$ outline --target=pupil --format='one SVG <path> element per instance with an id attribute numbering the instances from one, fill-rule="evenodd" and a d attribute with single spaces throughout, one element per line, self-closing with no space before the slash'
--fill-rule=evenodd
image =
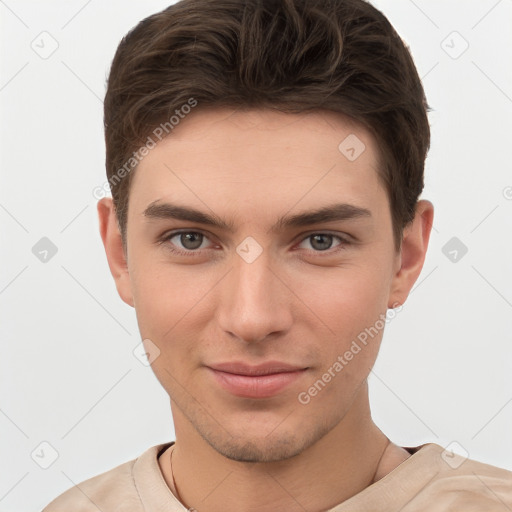
<path id="1" fill-rule="evenodd" d="M 202 240 L 202 235 L 199 233 L 185 233 L 180 236 L 181 240 L 180 240 L 184 247 L 188 249 L 196 249 L 201 246 Z M 196 240 L 193 239 L 195 238 Z"/>
<path id="2" fill-rule="evenodd" d="M 331 244 L 332 244 L 332 236 L 330 235 L 314 235 L 313 238 L 312 236 L 313 240 L 312 246 L 320 250 L 324 250 L 329 249 Z M 320 242 L 319 247 L 315 242 L 319 240 L 320 240 Z"/>

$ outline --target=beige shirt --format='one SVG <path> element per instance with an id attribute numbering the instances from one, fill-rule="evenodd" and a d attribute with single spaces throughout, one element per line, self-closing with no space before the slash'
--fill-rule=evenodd
<path id="1" fill-rule="evenodd" d="M 442 459 L 443 448 L 433 442 L 416 447 L 404 448 L 412 455 L 385 476 L 356 495 L 331 509 L 327 512 L 512 512 L 512 472 L 456 455 Z M 42 512 L 186 512 L 187 510 L 172 493 L 165 481 L 158 462 L 159 455 L 173 443 L 152 446 L 139 457 L 83 482 L 65 492 L 49 504 Z"/>

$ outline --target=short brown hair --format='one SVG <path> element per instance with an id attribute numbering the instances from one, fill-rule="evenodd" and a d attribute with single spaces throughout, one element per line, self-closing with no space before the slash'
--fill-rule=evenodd
<path id="1" fill-rule="evenodd" d="M 376 138 L 380 152 L 379 176 L 388 193 L 393 224 L 395 248 L 400 250 L 403 229 L 414 217 L 417 200 L 423 189 L 424 162 L 431 141 L 427 113 L 429 109 L 421 82 L 409 51 L 384 15 L 365 0 L 182 0 L 168 8 L 143 20 L 122 39 L 112 62 L 104 105 L 107 177 L 110 184 L 120 230 L 125 244 L 128 202 L 131 179 L 137 163 L 135 152 L 149 140 L 152 130 L 166 122 L 184 105 L 191 104 L 191 98 L 198 106 L 226 106 L 238 108 L 269 108 L 291 113 L 325 109 L 349 116 L 367 128 Z"/>

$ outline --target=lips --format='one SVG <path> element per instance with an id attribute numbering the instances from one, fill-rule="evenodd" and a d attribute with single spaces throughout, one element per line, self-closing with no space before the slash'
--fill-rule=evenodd
<path id="1" fill-rule="evenodd" d="M 276 395 L 292 384 L 304 374 L 307 368 L 295 366 L 280 362 L 269 362 L 253 366 L 238 362 L 231 362 L 212 365 L 208 367 L 211 372 L 214 379 L 223 389 L 236 396 L 246 398 L 268 398 Z"/>

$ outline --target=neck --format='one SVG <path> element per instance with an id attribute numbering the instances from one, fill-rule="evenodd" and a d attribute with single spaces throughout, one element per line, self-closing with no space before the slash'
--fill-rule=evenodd
<path id="1" fill-rule="evenodd" d="M 329 509 L 360 492 L 376 480 L 376 475 L 383 476 L 378 467 L 389 441 L 373 422 L 370 413 L 367 384 L 363 384 L 350 409 L 340 423 L 320 440 L 297 456 L 282 461 L 265 463 L 247 463 L 230 460 L 217 452 L 199 435 L 177 407 L 173 407 L 173 416 L 176 427 L 176 442 L 172 462 L 175 482 L 182 502 L 187 508 L 210 512 L 271 512 L 285 510 L 291 512 L 307 510 L 320 511 Z M 171 469 L 169 449 L 161 457 L 160 463 L 165 480 L 176 496 Z"/>

